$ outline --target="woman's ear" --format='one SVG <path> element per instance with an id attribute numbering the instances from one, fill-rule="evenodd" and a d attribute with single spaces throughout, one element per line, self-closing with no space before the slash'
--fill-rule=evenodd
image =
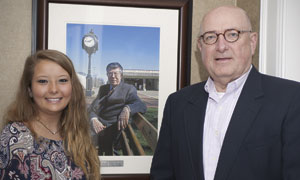
<path id="1" fill-rule="evenodd" d="M 28 87 L 29 96 L 32 98 L 33 96 L 31 88 Z"/>

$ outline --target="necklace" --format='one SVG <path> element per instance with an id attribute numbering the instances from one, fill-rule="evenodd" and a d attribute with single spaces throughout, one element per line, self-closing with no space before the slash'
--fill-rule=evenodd
<path id="1" fill-rule="evenodd" d="M 38 119 L 36 120 L 51 133 L 51 134 L 56 135 L 59 131 L 60 130 L 54 131 L 54 132 L 47 127 L 43 122 Z"/>

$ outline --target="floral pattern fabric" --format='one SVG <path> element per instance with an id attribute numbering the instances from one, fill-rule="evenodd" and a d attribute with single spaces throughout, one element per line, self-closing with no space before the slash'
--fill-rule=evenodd
<path id="1" fill-rule="evenodd" d="M 5 126 L 0 137 L 0 180 L 10 180 L 8 179 L 18 180 L 28 179 L 35 180 L 82 180 L 86 178 L 81 168 L 75 165 L 64 152 L 63 141 L 58 141 L 42 138 L 35 139 L 28 128 L 22 123 L 18 123 L 14 122 Z"/>

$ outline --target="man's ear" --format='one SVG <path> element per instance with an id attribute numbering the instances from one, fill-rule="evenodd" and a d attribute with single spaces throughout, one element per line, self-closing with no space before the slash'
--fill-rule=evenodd
<path id="1" fill-rule="evenodd" d="M 202 39 L 198 38 L 197 43 L 198 49 L 199 47 L 200 53 L 202 51 L 202 47 L 201 40 Z"/>
<path id="2" fill-rule="evenodd" d="M 251 47 L 251 51 L 252 55 L 254 55 L 257 44 L 258 34 L 257 32 L 252 32 L 250 35 Z"/>

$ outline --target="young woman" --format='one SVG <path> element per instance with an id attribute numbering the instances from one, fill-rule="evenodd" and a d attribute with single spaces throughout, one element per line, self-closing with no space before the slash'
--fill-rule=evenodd
<path id="1" fill-rule="evenodd" d="M 72 62 L 67 56 L 60 52 L 53 50 L 43 50 L 27 58 L 15 100 L 9 107 L 4 117 L 5 123 L 6 124 L 1 133 L 0 154 L 0 179 L 96 179 L 100 179 L 100 173 L 99 160 L 95 149 L 92 144 L 89 132 L 89 125 L 86 111 L 85 98 L 82 87 L 76 75 Z"/>

